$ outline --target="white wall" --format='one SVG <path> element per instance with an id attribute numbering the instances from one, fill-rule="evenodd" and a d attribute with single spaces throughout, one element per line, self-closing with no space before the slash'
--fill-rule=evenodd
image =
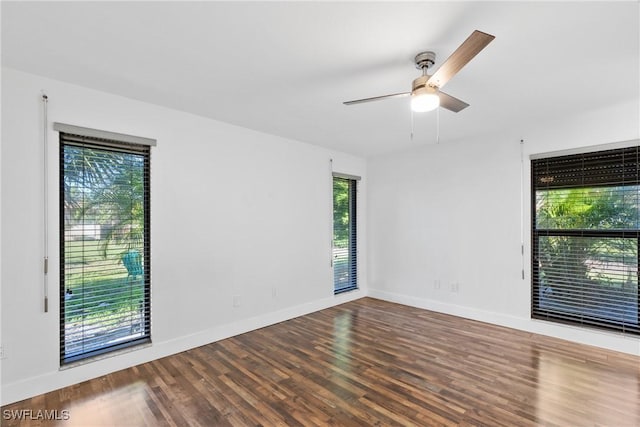
<path id="1" fill-rule="evenodd" d="M 2 341 L 7 356 L 2 362 L 2 405 L 229 336 L 366 295 L 366 171 L 363 159 L 176 111 L 51 80 L 4 68 L 2 75 L 2 276 Z M 152 245 L 152 346 L 68 369 L 59 370 L 59 317 L 58 136 L 51 124 L 57 122 L 158 139 L 152 151 L 151 241 Z M 360 198 L 360 290 L 334 298 L 330 254 L 332 230 L 331 157 L 335 171 L 362 176 Z M 49 96 L 49 197 L 50 311 L 43 313 L 42 267 L 43 247 L 43 166 L 41 89 Z M 233 295 L 241 295 L 241 307 L 233 308 Z"/>
<path id="2" fill-rule="evenodd" d="M 369 190 L 369 295 L 434 310 L 640 355 L 640 339 L 610 333 L 530 320 L 530 197 L 529 158 L 531 154 L 638 139 L 640 131 L 639 105 L 637 99 L 624 104 L 608 107 L 569 119 L 559 119 L 553 123 L 533 123 L 528 129 L 506 129 L 501 134 L 480 136 L 468 141 L 444 142 L 374 159 L 368 163 Z M 520 138 L 524 138 L 524 217 L 522 213 Z M 524 262 L 525 280 L 522 279 L 521 220 L 524 224 L 525 248 Z"/>
<path id="3" fill-rule="evenodd" d="M 2 296 L 2 279 L 1 281 L 2 273 L 2 246 L 0 243 L 0 344 L 4 342 L 3 340 L 1 324 L 2 320 L 1 318 Z M 0 137 L 0 190 L 2 187 L 2 176 L 1 172 L 2 156 L 2 142 L 3 138 Z M 0 196 L 0 242 L 2 242 L 2 199 Z M 4 350 L 2 350 L 0 357 L 0 381 L 2 377 L 2 369 L 4 358 Z M 3 401 L 2 397 L 3 395 L 1 385 L 0 387 L 0 405 Z M 0 118 L 2 113 L 2 102 L 0 102 Z M 2 93 L 2 85 L 0 85 L 0 100 Z M 0 136 L 2 131 L 2 125 L 0 120 Z M 0 68 L 0 82 L 2 77 L 2 71 Z M 0 19 L 1 17 L 1 11 L 0 13 Z"/>

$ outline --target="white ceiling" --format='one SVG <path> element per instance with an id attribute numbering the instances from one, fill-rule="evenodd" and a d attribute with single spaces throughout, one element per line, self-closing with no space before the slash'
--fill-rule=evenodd
<path id="1" fill-rule="evenodd" d="M 440 110 L 440 142 L 448 142 L 497 131 L 508 125 L 517 127 L 559 118 L 607 104 L 640 99 L 640 4 L 636 2 L 388 2 L 12 2 L 2 1 L 2 62 L 4 66 L 201 115 L 260 131 L 369 157 L 435 141 L 436 112 L 415 115 L 415 141 L 410 141 L 411 118 L 408 99 L 395 99 L 354 106 L 342 106 L 342 101 L 410 90 L 411 80 L 419 75 L 413 64 L 413 56 L 424 49 L 437 52 L 436 69 L 475 28 L 493 34 L 497 38 L 448 83 L 445 91 L 472 105 L 458 114 Z"/>

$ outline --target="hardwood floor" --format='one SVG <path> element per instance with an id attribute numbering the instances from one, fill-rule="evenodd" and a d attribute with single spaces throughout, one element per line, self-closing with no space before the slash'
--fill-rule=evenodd
<path id="1" fill-rule="evenodd" d="M 377 300 L 365 298 L 171 356 L 3 407 L 2 426 L 211 426 L 280 425 L 293 426 L 324 425 L 517 426 L 640 426 L 640 358 Z M 6 420 L 7 411 L 31 410 L 34 419 L 39 410 L 57 410 L 60 419 L 66 414 L 70 419 L 50 422 Z"/>

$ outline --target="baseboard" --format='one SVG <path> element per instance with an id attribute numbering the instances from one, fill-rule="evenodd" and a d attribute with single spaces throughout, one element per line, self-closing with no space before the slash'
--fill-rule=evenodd
<path id="1" fill-rule="evenodd" d="M 581 328 L 573 326 L 559 324 L 527 318 L 512 316 L 470 307 L 447 303 L 439 301 L 374 289 L 369 289 L 368 296 L 391 302 L 438 312 L 520 330 L 611 350 L 625 353 L 640 357 L 640 337 L 634 337 L 602 330 Z"/>
<path id="2" fill-rule="evenodd" d="M 16 382 L 3 385 L 0 397 L 1 405 L 5 405 L 29 398 L 134 366 L 244 333 L 354 300 L 367 296 L 363 289 L 350 292 L 286 308 L 276 311 L 226 324 L 170 340 L 144 346 L 67 369 L 58 370 Z"/>

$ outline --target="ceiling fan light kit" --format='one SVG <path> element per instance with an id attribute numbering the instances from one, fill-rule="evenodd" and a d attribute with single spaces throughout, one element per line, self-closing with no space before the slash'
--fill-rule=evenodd
<path id="1" fill-rule="evenodd" d="M 440 103 L 440 99 L 435 88 L 428 86 L 424 86 L 411 92 L 411 107 L 412 111 L 417 112 L 426 112 L 431 111 L 439 107 Z"/>
<path id="2" fill-rule="evenodd" d="M 348 101 L 344 102 L 345 106 L 393 98 L 411 96 L 411 109 L 415 112 L 424 112 L 434 110 L 440 106 L 453 112 L 459 112 L 470 105 L 441 91 L 441 88 L 471 60 L 493 40 L 495 36 L 475 30 L 447 59 L 432 75 L 427 75 L 427 70 L 434 65 L 436 57 L 435 52 L 427 51 L 417 54 L 414 60 L 416 68 L 422 70 L 422 75 L 413 81 L 411 92 L 406 92 Z"/>

